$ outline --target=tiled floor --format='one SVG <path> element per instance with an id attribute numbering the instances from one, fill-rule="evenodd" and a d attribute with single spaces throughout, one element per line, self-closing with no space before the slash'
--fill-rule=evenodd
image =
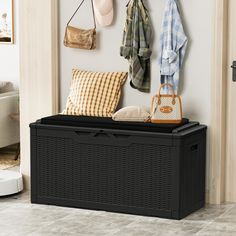
<path id="1" fill-rule="evenodd" d="M 160 236 L 190 236 L 194 235 L 203 236 L 236 236 L 236 204 L 226 204 L 219 206 L 209 206 L 191 215 L 184 220 L 178 221 L 147 217 L 111 213 L 99 211 L 93 211 L 52 206 L 36 205 L 30 204 L 29 197 L 29 193 L 24 193 L 17 196 L 6 198 L 0 198 L 0 236 L 48 236 L 52 235 L 65 236 L 69 236 L 73 235 L 78 236 Z"/>

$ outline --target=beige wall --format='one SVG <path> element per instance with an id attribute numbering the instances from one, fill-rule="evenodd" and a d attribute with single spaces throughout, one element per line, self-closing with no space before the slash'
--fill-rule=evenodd
<path id="1" fill-rule="evenodd" d="M 189 42 L 187 54 L 181 80 L 181 94 L 183 99 L 184 111 L 184 115 L 193 120 L 197 120 L 209 126 L 211 117 L 210 118 L 211 67 L 212 14 L 214 0 L 187 0 L 189 1 L 180 0 L 179 3 L 186 32 L 189 38 Z M 70 4 L 65 0 L 60 0 L 60 72 L 61 94 L 61 111 L 65 106 L 66 98 L 68 94 L 71 77 L 71 69 L 75 67 L 88 70 L 107 71 L 121 70 L 128 71 L 128 66 L 127 61 L 119 56 L 119 49 L 122 39 L 122 32 L 125 18 L 126 4 L 129 1 L 114 1 L 115 5 L 115 18 L 114 23 L 111 27 L 105 28 L 98 27 L 98 48 L 94 51 L 86 51 L 74 49 L 68 49 L 63 46 L 63 39 L 66 23 L 77 6 L 78 0 L 70 0 Z M 158 54 L 160 27 L 165 4 L 166 0 L 159 0 L 157 1 L 145 1 L 149 4 L 150 13 L 154 30 L 154 37 L 152 61 L 152 90 L 150 94 L 143 94 L 131 88 L 128 82 L 125 87 L 123 97 L 123 106 L 132 105 L 144 105 L 149 106 L 151 100 L 151 96 L 156 92 L 159 85 L 159 77 Z M 90 1 L 87 2 L 78 13 L 72 23 L 74 26 L 88 27 L 93 26 L 92 15 L 90 11 Z"/>
<path id="2" fill-rule="evenodd" d="M 183 99 L 185 116 L 195 120 L 198 120 L 209 125 L 210 117 L 210 83 L 211 29 L 211 16 L 213 0 L 189 0 L 187 1 L 179 1 L 186 32 L 189 38 L 189 44 L 184 69 L 181 80 L 181 88 Z M 128 71 L 128 66 L 127 61 L 119 55 L 119 49 L 122 39 L 122 33 L 125 17 L 126 5 L 127 1 L 115 1 L 115 19 L 114 23 L 111 27 L 105 28 L 98 27 L 98 48 L 94 51 L 87 51 L 75 49 L 68 49 L 63 46 L 63 39 L 66 23 L 77 6 L 78 0 L 70 0 L 70 4 L 65 0 L 60 0 L 60 66 L 61 98 L 61 109 L 65 107 L 66 98 L 68 94 L 71 77 L 71 68 L 76 67 L 83 69 L 104 71 L 121 70 Z M 152 61 L 152 90 L 150 94 L 141 93 L 131 88 L 127 82 L 126 84 L 123 96 L 123 105 L 150 105 L 151 95 L 154 94 L 159 86 L 159 77 L 158 54 L 160 29 L 162 17 L 166 0 L 148 1 L 152 21 L 154 30 L 154 39 Z M 71 24 L 87 27 L 93 26 L 92 15 L 90 8 L 90 1 L 87 1 L 78 13 Z M 201 18 L 198 14 L 201 13 Z"/>

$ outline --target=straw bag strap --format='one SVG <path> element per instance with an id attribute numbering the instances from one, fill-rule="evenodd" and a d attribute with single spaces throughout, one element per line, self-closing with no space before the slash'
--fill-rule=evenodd
<path id="1" fill-rule="evenodd" d="M 67 26 L 68 26 L 78 11 L 82 5 L 85 1 L 86 0 L 82 0 L 82 1 L 79 5 L 75 12 L 73 14 L 69 21 L 68 20 Z M 91 0 L 92 9 L 94 24 L 95 29 L 96 27 L 96 23 L 95 16 L 94 7 L 93 0 Z"/>

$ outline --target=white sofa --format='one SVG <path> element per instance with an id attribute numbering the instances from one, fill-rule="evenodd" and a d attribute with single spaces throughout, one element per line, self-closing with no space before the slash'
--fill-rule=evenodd
<path id="1" fill-rule="evenodd" d="M 19 101 L 18 103 L 19 96 L 19 92 L 17 91 L 9 91 L 11 92 L 6 92 L 0 93 L 0 148 L 8 146 L 14 144 L 19 143 L 20 138 L 19 123 L 18 121 L 11 118 L 11 114 L 20 112 L 19 111 Z"/>

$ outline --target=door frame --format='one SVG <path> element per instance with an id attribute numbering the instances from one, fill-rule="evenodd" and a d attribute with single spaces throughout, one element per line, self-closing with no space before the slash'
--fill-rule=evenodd
<path id="1" fill-rule="evenodd" d="M 21 165 L 19 166 L 24 177 L 24 185 L 26 189 L 30 189 L 30 133 L 29 124 L 44 116 L 52 115 L 58 113 L 59 103 L 59 87 L 58 46 L 58 0 L 43 0 L 39 1 L 25 0 L 21 0 L 19 7 L 19 21 L 20 37 L 20 120 Z"/>
<path id="2" fill-rule="evenodd" d="M 225 201 L 225 192 L 226 180 L 225 176 L 226 158 L 226 107 L 227 78 L 228 64 L 227 54 L 228 46 L 228 8 L 229 4 L 228 0 L 214 0 L 214 4 L 212 26 L 212 54 L 211 61 L 212 59 L 211 78 L 211 124 L 209 128 L 210 136 L 210 162 L 209 185 L 209 191 L 208 202 L 214 204 L 219 204 Z"/>

